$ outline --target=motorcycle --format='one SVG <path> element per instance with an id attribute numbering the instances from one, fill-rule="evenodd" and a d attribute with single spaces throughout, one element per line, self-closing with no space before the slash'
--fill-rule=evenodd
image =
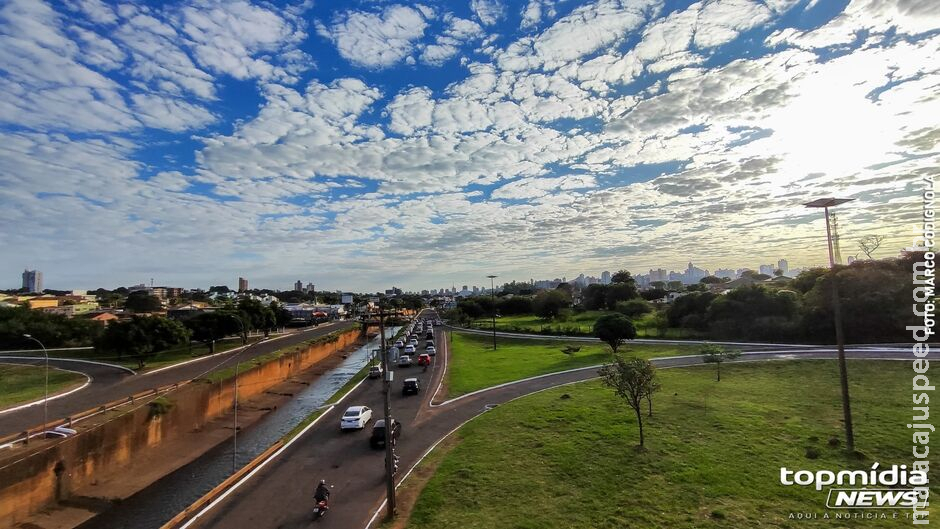
<path id="1" fill-rule="evenodd" d="M 318 502 L 314 508 L 313 512 L 314 522 L 325 515 L 329 508 L 328 501 L 324 499 Z"/>

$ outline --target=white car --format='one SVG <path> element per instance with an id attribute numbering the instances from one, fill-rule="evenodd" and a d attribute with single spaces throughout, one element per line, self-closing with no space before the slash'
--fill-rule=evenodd
<path id="1" fill-rule="evenodd" d="M 430 355 L 431 356 L 435 356 L 436 354 L 436 348 L 432 345 L 428 345 L 426 348 L 426 353 Z"/>
<path id="2" fill-rule="evenodd" d="M 351 406 L 346 410 L 341 419 L 341 430 L 358 429 L 363 429 L 372 419 L 372 410 L 365 406 Z"/>
<path id="3" fill-rule="evenodd" d="M 409 341 L 409 345 L 416 346 L 418 345 L 418 341 L 416 337 L 415 338 L 411 338 Z"/>
<path id="4" fill-rule="evenodd" d="M 404 343 L 403 340 L 397 340 L 394 345 L 396 347 L 400 348 L 404 347 Z"/>
<path id="5" fill-rule="evenodd" d="M 404 354 L 413 354 L 417 351 L 414 345 L 408 344 L 410 345 L 405 346 L 404 350 Z"/>

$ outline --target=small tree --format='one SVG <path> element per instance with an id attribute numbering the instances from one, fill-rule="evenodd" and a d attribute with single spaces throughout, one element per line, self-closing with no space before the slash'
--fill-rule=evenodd
<path id="1" fill-rule="evenodd" d="M 535 298 L 533 302 L 534 313 L 542 319 L 554 319 L 559 315 L 562 309 L 570 305 L 570 298 L 563 290 L 553 290 L 540 292 Z"/>
<path id="2" fill-rule="evenodd" d="M 215 341 L 229 335 L 238 333 L 242 330 L 234 314 L 219 312 L 209 312 L 200 314 L 186 320 L 185 324 L 192 332 L 193 339 L 208 345 L 210 354 L 215 354 Z"/>
<path id="3" fill-rule="evenodd" d="M 659 389 L 659 385 L 656 381 L 655 369 L 649 361 L 634 357 L 629 359 L 625 359 L 619 355 L 614 358 L 613 363 L 604 365 L 599 371 L 600 376 L 605 384 L 613 389 L 616 394 L 625 400 L 635 413 L 639 430 L 639 447 L 644 447 L 645 441 L 642 414 L 641 412 L 643 400 Z"/>
<path id="4" fill-rule="evenodd" d="M 137 313 L 145 313 L 158 311 L 162 309 L 162 304 L 159 298 L 150 294 L 145 291 L 135 291 L 128 295 L 124 305 L 126 310 Z"/>
<path id="5" fill-rule="evenodd" d="M 616 355 L 620 346 L 627 340 L 636 338 L 636 330 L 631 320 L 622 314 L 616 313 L 600 317 L 595 323 L 593 327 L 593 335 L 610 346 L 614 355 Z"/>
<path id="6" fill-rule="evenodd" d="M 700 351 L 703 357 L 703 361 L 706 363 L 712 363 L 716 364 L 717 370 L 717 381 L 720 381 L 720 365 L 725 361 L 732 360 L 739 357 L 741 353 L 733 350 L 728 350 L 721 346 L 711 344 L 703 346 Z"/>
<path id="7" fill-rule="evenodd" d="M 885 235 L 868 235 L 858 240 L 858 246 L 861 251 L 865 253 L 869 260 L 873 259 L 872 254 L 878 249 L 885 238 Z"/>

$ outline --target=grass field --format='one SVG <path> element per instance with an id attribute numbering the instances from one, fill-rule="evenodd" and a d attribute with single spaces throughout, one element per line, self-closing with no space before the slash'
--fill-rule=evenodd
<path id="1" fill-rule="evenodd" d="M 194 343 L 191 347 L 187 345 L 162 352 L 147 361 L 141 373 L 154 369 L 171 365 L 209 354 L 209 345 Z M 138 362 L 129 356 L 119 357 L 111 355 L 105 355 L 94 350 L 49 351 L 50 358 L 72 358 L 98 361 L 111 363 L 137 370 Z M 241 346 L 242 342 L 237 338 L 215 342 L 215 353 L 223 352 Z M 249 343 L 260 340 L 260 336 L 250 336 Z"/>
<path id="2" fill-rule="evenodd" d="M 898 362 L 849 362 L 857 446 L 867 457 L 855 461 L 826 441 L 842 437 L 837 363 L 824 361 L 725 365 L 721 383 L 714 382 L 713 369 L 697 367 L 659 371 L 663 389 L 654 399 L 654 417 L 646 421 L 647 451 L 635 451 L 638 436 L 633 412 L 597 381 L 542 392 L 498 407 L 458 430 L 460 443 L 448 453 L 420 495 L 407 526 L 414 529 L 465 528 L 700 528 L 911 527 L 902 510 L 899 519 L 824 520 L 826 494 L 811 487 L 785 487 L 779 484 L 779 467 L 804 470 L 869 468 L 875 460 L 884 465 L 911 463 L 910 410 L 910 364 Z M 818 520 L 790 520 L 790 513 L 817 513 Z M 930 483 L 940 482 L 940 469 L 934 465 Z M 816 460 L 806 456 L 808 446 L 820 452 Z"/>
<path id="3" fill-rule="evenodd" d="M 512 332 L 563 335 L 577 335 L 588 336 L 592 335 L 593 325 L 599 317 L 611 313 L 607 311 L 586 311 L 578 313 L 567 309 L 560 317 L 553 320 L 546 320 L 538 317 L 533 314 L 505 316 L 496 319 L 497 331 Z M 695 337 L 694 333 L 686 329 L 673 328 L 661 330 L 655 325 L 653 312 L 634 319 L 638 337 L 644 338 L 682 339 Z M 492 319 L 483 318 L 473 322 L 472 327 L 485 330 L 492 329 Z"/>
<path id="4" fill-rule="evenodd" d="M 492 338 L 484 335 L 461 333 L 449 333 L 451 356 L 449 361 L 446 385 L 450 396 L 456 396 L 502 383 L 538 375 L 604 363 L 610 359 L 610 349 L 606 344 L 597 343 L 573 342 L 569 344 L 559 340 L 539 340 L 498 338 L 496 352 L 492 348 Z M 629 344 L 620 348 L 621 354 L 647 358 L 685 354 L 693 354 L 698 346 L 680 346 L 664 344 Z M 567 345 L 582 348 L 571 356 L 561 351 Z"/>
<path id="5" fill-rule="evenodd" d="M 20 404 L 42 399 L 45 393 L 45 367 L 7 364 L 0 364 L 0 410 Z M 81 374 L 50 368 L 49 373 L 49 395 L 69 390 L 86 382 L 86 377 Z"/>

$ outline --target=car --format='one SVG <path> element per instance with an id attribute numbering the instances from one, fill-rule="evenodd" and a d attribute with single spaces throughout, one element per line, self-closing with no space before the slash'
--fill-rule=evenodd
<path id="1" fill-rule="evenodd" d="M 342 430 L 359 429 L 363 429 L 372 418 L 372 410 L 366 406 L 350 406 L 345 412 L 342 417 L 340 426 Z"/>
<path id="2" fill-rule="evenodd" d="M 396 347 L 401 348 L 405 345 L 403 340 L 397 340 L 394 345 Z"/>
<path id="3" fill-rule="evenodd" d="M 369 379 L 381 378 L 383 371 L 383 369 L 381 365 L 375 365 L 370 368 L 368 375 Z"/>
<path id="4" fill-rule="evenodd" d="M 426 353 L 431 356 L 435 356 L 436 354 L 436 349 L 434 345 L 428 345 L 426 348 Z"/>
<path id="5" fill-rule="evenodd" d="M 442 320 L 438 319 L 434 321 L 435 325 L 439 326 L 443 324 Z"/>
<path id="6" fill-rule="evenodd" d="M 401 367 L 409 367 L 412 365 L 412 361 L 410 356 L 408 355 L 403 355 L 399 358 L 398 362 L 398 366 Z"/>
<path id="7" fill-rule="evenodd" d="M 408 344 L 410 345 L 405 346 L 404 351 L 405 354 L 413 354 L 417 351 L 414 345 Z"/>
<path id="8" fill-rule="evenodd" d="M 426 353 L 423 353 L 418 356 L 417 363 L 420 366 L 429 366 L 431 363 L 431 359 L 430 355 Z"/>
<path id="9" fill-rule="evenodd" d="M 417 337 L 416 337 L 409 339 L 409 344 L 415 346 L 419 345 L 418 344 L 418 340 Z"/>
<path id="10" fill-rule="evenodd" d="M 375 421 L 370 438 L 370 446 L 375 449 L 380 449 L 385 447 L 385 436 L 386 424 L 384 419 Z M 401 434 L 401 424 L 394 419 L 391 419 L 392 428 L 391 429 L 391 442 L 394 447 Z"/>
<path id="11" fill-rule="evenodd" d="M 428 340 L 432 340 L 434 339 L 434 335 L 432 331 L 431 333 L 430 331 L 425 334 L 425 339 Z"/>
<path id="12" fill-rule="evenodd" d="M 410 394 L 419 394 L 419 380 L 416 378 L 408 378 L 404 380 L 402 388 L 402 396 L 406 396 Z"/>

